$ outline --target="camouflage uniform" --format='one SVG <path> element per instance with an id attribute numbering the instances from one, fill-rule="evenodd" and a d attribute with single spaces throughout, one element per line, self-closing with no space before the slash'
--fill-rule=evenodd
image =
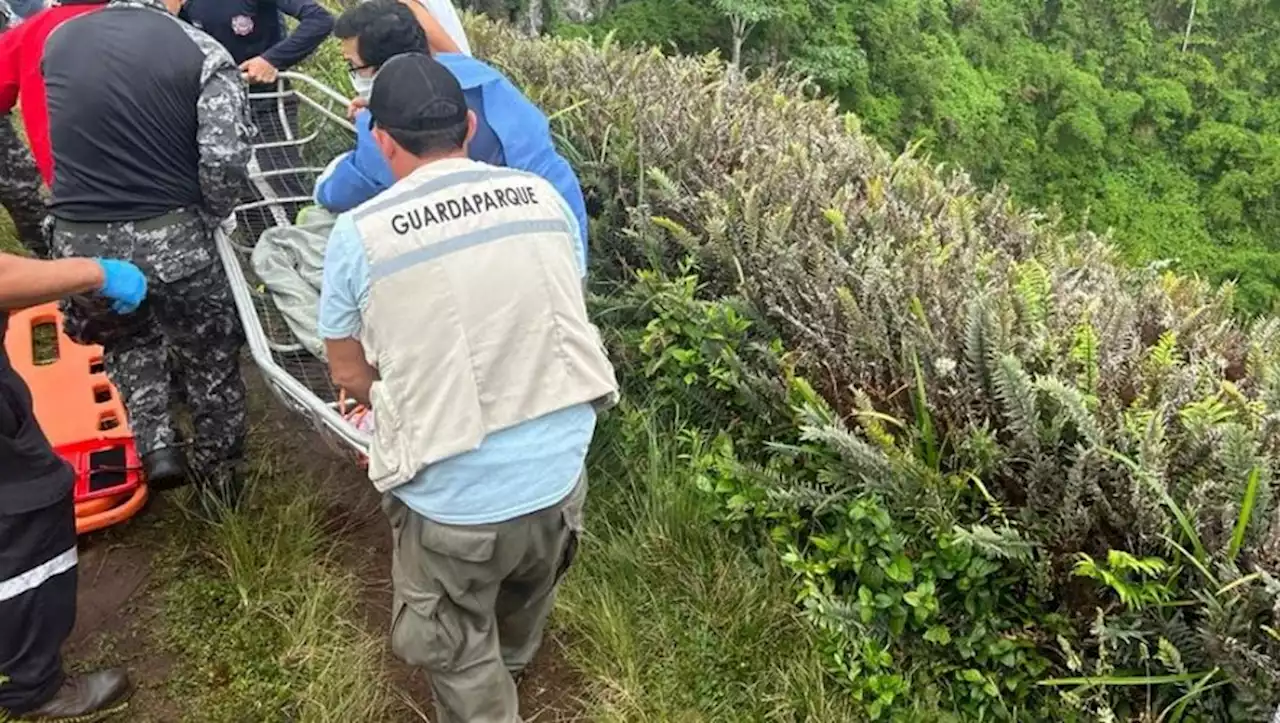
<path id="1" fill-rule="evenodd" d="M 251 134 L 246 90 L 238 69 L 225 49 L 209 36 L 183 22 L 183 29 L 205 54 L 198 135 L 202 148 L 198 176 L 205 206 L 198 209 L 180 209 L 154 219 L 87 224 L 58 219 L 53 223 L 52 246 L 57 255 L 114 257 L 132 260 L 148 275 L 148 298 L 134 315 L 114 315 L 99 298 L 77 297 L 63 302 L 67 334 L 76 341 L 103 345 L 106 372 L 122 394 L 141 455 L 179 444 L 172 405 L 184 401 L 191 414 L 195 436 L 190 445 L 189 466 L 197 481 L 220 483 L 229 479 L 243 452 L 247 426 L 246 392 L 238 364 L 243 335 L 225 272 L 217 256 L 212 230 L 232 212 L 246 183 Z M 158 0 L 115 0 L 110 5 L 144 5 L 163 9 Z"/>
<path id="2" fill-rule="evenodd" d="M 30 151 L 20 137 L 11 118 L 0 120 L 0 203 L 7 211 L 17 232 L 18 237 L 28 250 L 40 257 L 48 257 L 48 248 L 45 233 L 42 226 L 46 213 L 46 206 L 41 194 L 43 183 Z M 15 24 L 16 16 L 6 1 L 0 0 L 0 33 Z"/>

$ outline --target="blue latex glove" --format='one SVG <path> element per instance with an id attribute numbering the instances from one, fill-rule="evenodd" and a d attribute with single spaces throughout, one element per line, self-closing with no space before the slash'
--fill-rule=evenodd
<path id="1" fill-rule="evenodd" d="M 120 314 L 128 314 L 136 310 L 147 295 L 147 279 L 136 266 L 129 262 L 110 259 L 95 259 L 102 269 L 104 277 L 104 283 L 99 293 L 113 302 L 111 306 L 112 310 Z"/>

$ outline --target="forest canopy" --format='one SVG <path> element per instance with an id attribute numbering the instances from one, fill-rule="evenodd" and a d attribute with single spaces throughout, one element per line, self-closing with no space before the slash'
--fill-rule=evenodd
<path id="1" fill-rule="evenodd" d="M 1068 220 L 1100 232 L 1112 228 L 1115 242 L 1134 263 L 1171 259 L 1176 268 L 1218 281 L 1237 280 L 1239 305 L 1246 313 L 1272 309 L 1280 276 L 1280 94 L 1280 3 L 1272 0 L 630 0 L 620 0 L 588 25 L 558 24 L 558 34 L 603 36 L 610 33 L 621 43 L 653 45 L 691 54 L 717 50 L 749 71 L 781 65 L 812 77 L 879 142 L 896 151 L 918 141 L 921 153 L 967 170 L 981 184 L 1007 183 L 1023 205 L 1060 209 Z"/>

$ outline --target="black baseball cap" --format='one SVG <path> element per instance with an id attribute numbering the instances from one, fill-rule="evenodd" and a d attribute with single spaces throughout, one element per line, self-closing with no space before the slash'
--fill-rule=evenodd
<path id="1" fill-rule="evenodd" d="M 368 107 L 373 123 L 385 129 L 412 132 L 444 130 L 466 122 L 468 109 L 463 91 L 458 81 L 449 70 L 428 55 L 421 53 L 407 53 L 392 57 L 381 66 L 375 77 L 368 103 Z"/>

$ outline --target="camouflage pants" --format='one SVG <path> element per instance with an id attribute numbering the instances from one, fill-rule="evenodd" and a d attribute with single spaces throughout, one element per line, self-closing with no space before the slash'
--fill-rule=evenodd
<path id="1" fill-rule="evenodd" d="M 41 225 L 46 213 L 46 206 L 41 194 L 43 182 L 30 151 L 19 136 L 10 118 L 0 119 L 0 205 L 3 205 L 12 220 L 19 239 L 27 249 L 37 256 L 44 258 L 48 256 L 48 248 Z"/>
<path id="2" fill-rule="evenodd" d="M 246 391 L 238 364 L 243 335 L 224 268 L 213 257 L 211 235 L 204 221 L 192 213 L 176 219 L 92 224 L 54 221 L 51 243 L 58 256 L 106 256 L 130 259 L 148 275 L 148 297 L 134 314 L 116 315 L 97 297 L 73 297 L 63 302 L 66 334 L 76 342 L 103 345 L 106 373 L 121 394 L 140 454 L 181 444 L 173 410 L 183 404 L 190 414 L 194 433 L 188 458 L 193 474 L 210 479 L 228 473 L 243 455 L 247 426 Z M 203 261 L 183 267 L 189 257 Z"/>

